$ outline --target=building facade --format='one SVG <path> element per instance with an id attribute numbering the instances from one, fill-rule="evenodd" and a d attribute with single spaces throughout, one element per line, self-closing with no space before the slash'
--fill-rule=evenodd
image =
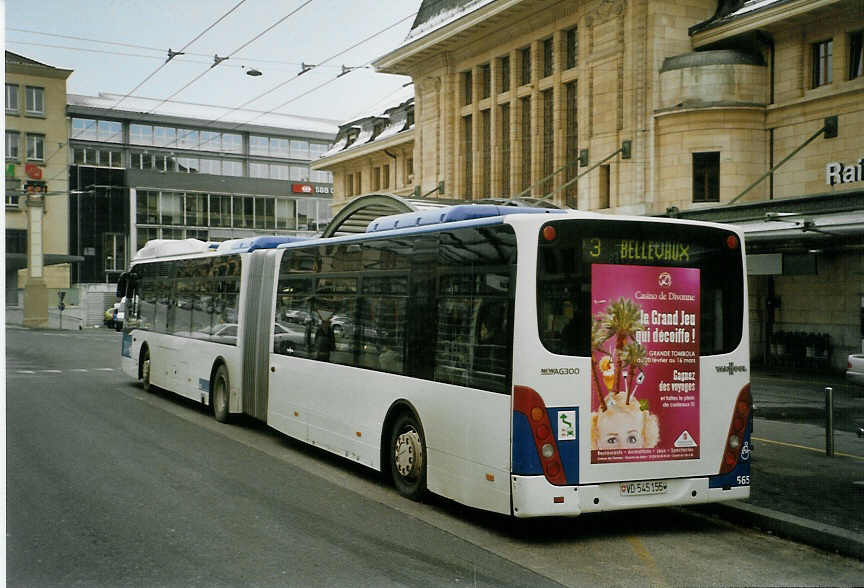
<path id="1" fill-rule="evenodd" d="M 112 282 L 127 267 L 131 256 L 149 240 L 188 238 L 215 241 L 264 234 L 305 235 L 318 233 L 331 219 L 332 174 L 310 169 L 310 162 L 330 149 L 338 128 L 335 121 L 198 105 L 101 94 L 97 97 L 70 95 L 68 101 L 70 160 L 70 249 L 85 260 L 73 274 L 74 282 Z"/>
<path id="2" fill-rule="evenodd" d="M 65 111 L 66 99 L 66 81 L 72 70 L 57 68 L 5 51 L 5 154 L 6 160 L 5 227 L 6 250 L 5 269 L 7 304 L 25 305 L 25 321 L 38 324 L 47 318 L 48 289 L 69 288 L 68 211 L 67 162 L 68 154 Z M 25 297 L 19 300 L 18 289 L 24 289 Z"/>
<path id="3" fill-rule="evenodd" d="M 737 223 L 745 229 L 755 275 L 750 278 L 753 353 L 756 360 L 806 367 L 840 368 L 849 351 L 860 349 L 864 335 L 864 163 L 864 78 L 861 73 L 864 6 L 859 0 L 587 0 L 564 3 L 552 0 L 425 0 L 404 43 L 374 63 L 380 71 L 411 76 L 414 83 L 413 178 L 415 194 L 470 200 L 535 197 L 566 207 L 617 214 L 667 215 Z M 364 160 L 359 149 L 354 163 L 347 149 L 338 165 L 347 170 Z M 335 184 L 337 201 L 355 194 L 344 180 Z M 816 305 L 811 292 L 825 290 L 830 306 Z M 361 183 L 361 193 L 374 189 Z"/>
<path id="4" fill-rule="evenodd" d="M 312 169 L 332 172 L 334 191 L 332 206 L 334 211 L 339 210 L 350 198 L 372 192 L 382 192 L 405 196 L 414 195 L 414 107 L 413 88 L 407 87 L 405 91 L 391 97 L 368 114 L 341 124 L 332 148 L 312 164 Z"/>

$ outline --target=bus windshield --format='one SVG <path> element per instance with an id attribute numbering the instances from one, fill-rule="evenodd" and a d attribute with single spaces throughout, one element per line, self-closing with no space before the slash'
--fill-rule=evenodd
<path id="1" fill-rule="evenodd" d="M 698 331 L 692 329 L 701 356 L 729 353 L 741 343 L 744 306 L 742 252 L 737 236 L 733 232 L 713 227 L 665 224 L 642 221 L 614 221 L 599 223 L 586 220 L 563 220 L 546 223 L 540 231 L 537 282 L 538 327 L 542 343 L 547 350 L 561 355 L 590 356 L 592 318 L 601 301 L 600 280 L 619 283 L 623 280 L 631 282 L 636 306 L 652 307 L 639 301 L 653 301 L 655 307 L 667 298 L 670 302 L 690 300 L 698 311 Z M 656 316 L 656 320 L 669 322 L 669 337 L 690 337 L 686 324 L 677 325 L 678 315 Z M 640 282 L 640 268 L 668 267 L 670 271 L 649 272 L 655 284 Z M 689 292 L 678 288 L 689 275 L 694 279 Z"/>

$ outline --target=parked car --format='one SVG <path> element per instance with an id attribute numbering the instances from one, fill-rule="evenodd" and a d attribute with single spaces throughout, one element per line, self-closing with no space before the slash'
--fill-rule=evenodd
<path id="1" fill-rule="evenodd" d="M 121 303 L 115 303 L 106 310 L 103 316 L 103 322 L 105 326 L 112 329 L 121 330 L 123 325 L 124 315 L 121 305 Z"/>
<path id="2" fill-rule="evenodd" d="M 107 309 L 104 313 L 103 323 L 106 327 L 111 328 L 115 328 L 116 316 L 117 312 L 117 308 L 112 306 Z"/>
<path id="3" fill-rule="evenodd" d="M 848 357 L 848 361 L 846 373 L 846 380 L 854 384 L 864 386 L 864 354 L 850 354 Z"/>

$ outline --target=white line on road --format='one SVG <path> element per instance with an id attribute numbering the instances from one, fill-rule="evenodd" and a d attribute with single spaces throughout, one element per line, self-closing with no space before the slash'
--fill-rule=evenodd
<path id="1" fill-rule="evenodd" d="M 67 370 L 52 369 L 30 370 L 16 370 L 14 374 L 25 375 L 63 374 L 66 373 L 87 373 L 91 371 L 98 372 L 115 372 L 117 368 L 72 368 Z"/>

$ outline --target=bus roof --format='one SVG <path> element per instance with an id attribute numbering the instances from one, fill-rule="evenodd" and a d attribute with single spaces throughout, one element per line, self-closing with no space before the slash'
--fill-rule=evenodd
<path id="1" fill-rule="evenodd" d="M 226 240 L 218 245 L 217 251 L 218 253 L 254 251 L 260 249 L 274 249 L 280 244 L 297 242 L 309 240 L 305 237 L 275 236 L 259 236 L 255 237 Z"/>
<path id="2" fill-rule="evenodd" d="M 229 240 L 219 243 L 207 242 L 192 238 L 176 240 L 168 239 L 158 239 L 147 241 L 144 247 L 135 254 L 133 261 L 140 261 L 148 259 L 207 253 L 219 253 L 217 254 L 249 252 L 261 249 L 273 249 L 281 244 L 307 240 L 307 238 L 282 236 L 260 236 L 256 237 Z"/>
<path id="3" fill-rule="evenodd" d="M 566 213 L 566 210 L 529 207 L 521 207 L 481 204 L 465 204 L 436 209 L 417 211 L 386 216 L 371 221 L 367 229 L 367 233 L 404 229 L 433 225 L 503 216 L 509 214 L 555 214 Z"/>

